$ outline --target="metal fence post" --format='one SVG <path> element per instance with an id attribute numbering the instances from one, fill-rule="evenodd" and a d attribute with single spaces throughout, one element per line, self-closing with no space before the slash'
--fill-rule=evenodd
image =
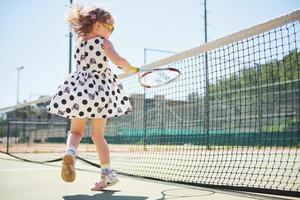
<path id="1" fill-rule="evenodd" d="M 8 119 L 7 121 L 7 140 L 6 153 L 9 153 L 9 143 L 10 131 L 9 133 L 10 127 L 10 123 Z"/>

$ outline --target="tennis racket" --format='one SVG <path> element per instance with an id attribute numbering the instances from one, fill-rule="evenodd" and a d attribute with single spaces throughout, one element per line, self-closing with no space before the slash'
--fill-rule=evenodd
<path id="1" fill-rule="evenodd" d="M 156 68 L 154 69 L 140 68 L 138 72 L 137 73 L 139 80 L 139 82 L 143 87 L 148 88 L 153 88 L 162 86 L 170 83 L 174 81 L 180 77 L 181 73 L 178 69 L 174 68 Z"/>

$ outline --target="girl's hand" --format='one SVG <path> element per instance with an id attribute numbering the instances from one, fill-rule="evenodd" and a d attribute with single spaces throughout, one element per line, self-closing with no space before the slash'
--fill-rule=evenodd
<path id="1" fill-rule="evenodd" d="M 129 70 L 129 73 L 137 73 L 139 70 L 139 68 L 132 66 L 131 66 Z"/>

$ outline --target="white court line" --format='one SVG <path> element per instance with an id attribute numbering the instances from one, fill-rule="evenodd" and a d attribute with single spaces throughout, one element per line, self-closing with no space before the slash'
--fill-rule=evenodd
<path id="1" fill-rule="evenodd" d="M 0 173 L 3 172 L 10 172 L 25 171 L 29 171 L 44 170 L 57 170 L 57 168 L 49 167 L 45 168 L 47 167 L 42 167 L 44 168 L 25 168 L 9 169 L 0 169 Z"/>

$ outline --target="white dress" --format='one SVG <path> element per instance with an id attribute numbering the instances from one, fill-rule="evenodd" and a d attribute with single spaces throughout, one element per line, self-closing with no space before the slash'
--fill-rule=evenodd
<path id="1" fill-rule="evenodd" d="M 133 112 L 129 98 L 123 89 L 122 85 L 119 81 L 117 75 L 112 72 L 109 66 L 107 57 L 103 49 L 103 37 L 97 37 L 95 38 L 80 42 L 75 48 L 76 51 L 74 55 L 77 65 L 77 70 L 67 76 L 58 87 L 56 92 L 53 96 L 48 107 L 48 112 L 68 118 L 106 118 L 119 116 L 125 114 L 129 114 Z"/>

